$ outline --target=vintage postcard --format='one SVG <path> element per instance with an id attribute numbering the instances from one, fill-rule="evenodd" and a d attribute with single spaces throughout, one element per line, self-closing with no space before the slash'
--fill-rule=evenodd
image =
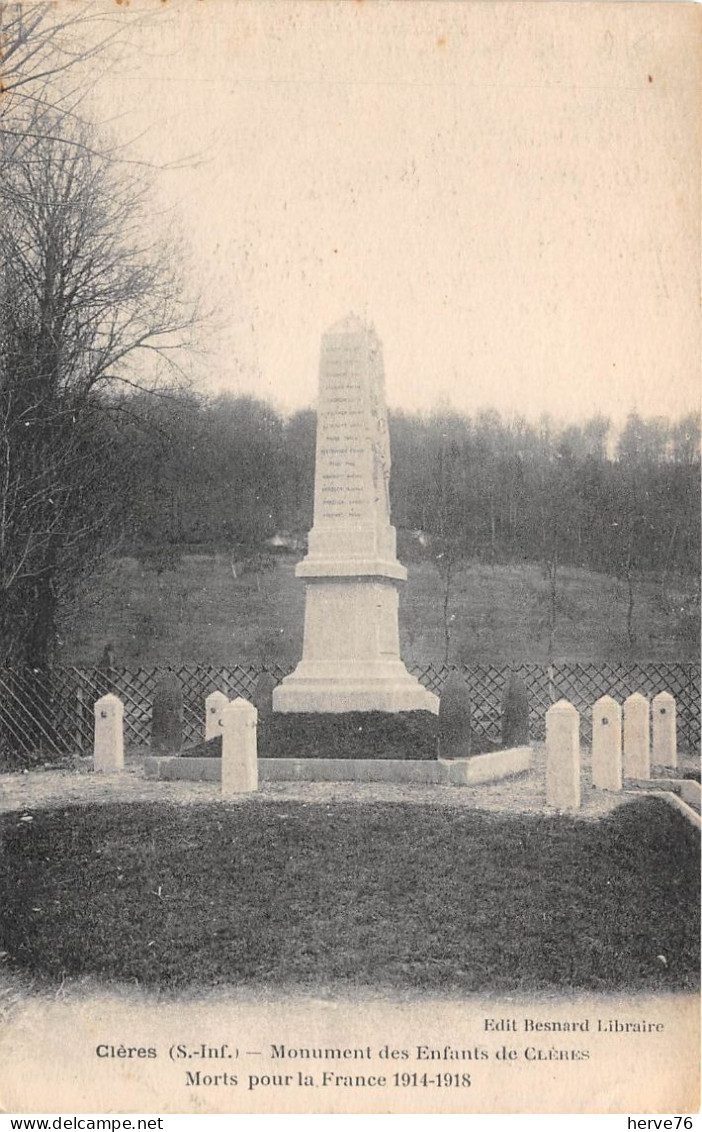
<path id="1" fill-rule="evenodd" d="M 109 0 L 4 3 L 0 12 L 0 1104 L 3 1114 L 110 1114 L 154 1127 L 168 1114 L 675 1114 L 685 1129 L 699 1108 L 700 552 L 700 69 L 698 5 L 683 3 L 450 2 L 446 0 Z"/>

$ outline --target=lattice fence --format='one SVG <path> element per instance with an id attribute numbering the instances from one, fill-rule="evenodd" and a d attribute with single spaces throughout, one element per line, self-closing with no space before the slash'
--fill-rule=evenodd
<path id="1" fill-rule="evenodd" d="M 93 748 L 93 703 L 108 691 L 118 695 L 125 705 L 125 742 L 130 747 L 147 746 L 150 741 L 152 701 L 158 681 L 170 670 L 164 667 L 138 670 L 59 668 L 49 674 L 28 670 L 0 670 L 0 754 L 22 760 L 42 755 L 49 759 L 77 752 L 88 754 Z M 604 663 L 561 663 L 552 665 L 468 666 L 461 669 L 469 685 L 473 704 L 473 718 L 476 731 L 499 741 L 502 693 L 511 670 L 524 678 L 530 700 L 530 728 L 533 739 L 544 738 L 544 715 L 551 703 L 565 697 L 581 712 L 581 740 L 589 745 L 591 738 L 591 708 L 596 699 L 607 693 L 621 702 L 634 690 L 650 697 L 663 690 L 671 692 L 677 700 L 678 742 L 682 750 L 696 751 L 700 743 L 700 665 L 666 663 L 615 665 Z M 184 702 L 184 738 L 186 745 L 201 740 L 204 733 L 204 700 L 214 690 L 251 699 L 259 675 L 266 670 L 279 682 L 291 669 L 280 665 L 217 667 L 186 665 L 172 668 L 182 682 Z M 451 668 L 439 664 L 407 666 L 427 688 L 439 694 Z"/>

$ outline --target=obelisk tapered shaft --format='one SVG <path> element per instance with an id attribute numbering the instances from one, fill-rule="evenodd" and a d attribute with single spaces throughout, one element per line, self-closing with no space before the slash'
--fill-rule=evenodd
<path id="1" fill-rule="evenodd" d="M 399 653 L 397 584 L 406 578 L 406 569 L 397 561 L 395 531 L 390 522 L 389 499 L 390 454 L 381 345 L 374 331 L 352 316 L 323 335 L 321 350 L 315 474 L 314 521 L 308 542 L 308 556 L 297 566 L 296 575 L 307 580 L 303 656 L 298 668 L 274 691 L 273 704 L 275 711 L 312 712 L 438 710 L 438 700 L 407 672 Z"/>

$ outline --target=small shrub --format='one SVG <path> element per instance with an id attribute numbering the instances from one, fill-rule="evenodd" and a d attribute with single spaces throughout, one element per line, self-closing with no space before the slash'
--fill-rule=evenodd
<path id="1" fill-rule="evenodd" d="M 252 700 L 252 702 L 258 711 L 259 723 L 268 718 L 272 715 L 273 709 L 272 696 L 277 683 L 271 672 L 263 671 L 257 680 Z"/>
<path id="2" fill-rule="evenodd" d="M 459 672 L 452 672 L 444 685 L 439 702 L 438 727 L 438 753 L 440 758 L 454 759 L 469 756 L 472 752 L 472 737 L 470 692 L 466 682 Z"/>
<path id="3" fill-rule="evenodd" d="M 151 745 L 153 750 L 173 754 L 180 751 L 182 744 L 183 720 L 183 699 L 181 682 L 174 673 L 168 673 L 158 684 L 154 696 L 152 718 L 152 736 Z"/>
<path id="4" fill-rule="evenodd" d="M 523 680 L 517 675 L 513 673 L 505 686 L 502 703 L 502 748 L 509 748 L 528 745 L 529 741 L 529 706 L 527 690 Z"/>

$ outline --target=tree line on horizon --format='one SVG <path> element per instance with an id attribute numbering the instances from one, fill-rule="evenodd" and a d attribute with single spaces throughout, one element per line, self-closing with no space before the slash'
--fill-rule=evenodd
<path id="1" fill-rule="evenodd" d="M 447 408 L 427 414 L 389 413 L 392 466 L 390 489 L 392 522 L 397 528 L 401 560 L 431 562 L 438 572 L 438 593 L 442 604 L 446 659 L 450 655 L 453 599 L 457 572 L 465 562 L 539 564 L 547 580 L 549 655 L 564 600 L 563 567 L 582 567 L 617 577 L 625 588 L 627 636 L 635 644 L 635 608 L 642 581 L 654 579 L 662 608 L 669 608 L 669 586 L 676 575 L 699 601 L 700 543 L 700 419 L 691 413 L 674 420 L 631 413 L 618 434 L 600 414 L 578 424 L 559 425 L 545 417 L 535 423 L 487 409 L 471 416 Z M 283 531 L 299 546 L 312 526 L 316 429 L 316 413 L 309 408 L 285 417 L 269 404 L 248 396 L 225 395 L 210 399 L 176 394 L 165 398 L 133 397 L 120 440 L 131 472 L 122 549 L 161 570 L 176 565 L 183 550 L 224 550 L 247 569 L 259 570 L 267 564 L 266 542 Z"/>
<path id="2" fill-rule="evenodd" d="M 400 531 L 421 533 L 426 552 L 493 562 L 533 562 L 580 566 L 620 576 L 645 571 L 662 576 L 699 573 L 700 519 L 700 417 L 690 413 L 673 421 L 630 414 L 618 435 L 601 415 L 578 424 L 559 425 L 545 418 L 535 423 L 486 410 L 471 416 L 444 408 L 428 414 L 390 412 L 392 522 Z M 125 516 L 125 546 L 140 552 L 176 547 L 261 549 L 267 539 L 282 531 L 303 539 L 312 525 L 316 413 L 309 408 L 285 417 L 266 402 L 247 396 L 198 397 L 173 393 L 172 397 L 131 397 L 129 417 L 121 423 L 119 443 L 130 469 L 129 514 Z"/>

